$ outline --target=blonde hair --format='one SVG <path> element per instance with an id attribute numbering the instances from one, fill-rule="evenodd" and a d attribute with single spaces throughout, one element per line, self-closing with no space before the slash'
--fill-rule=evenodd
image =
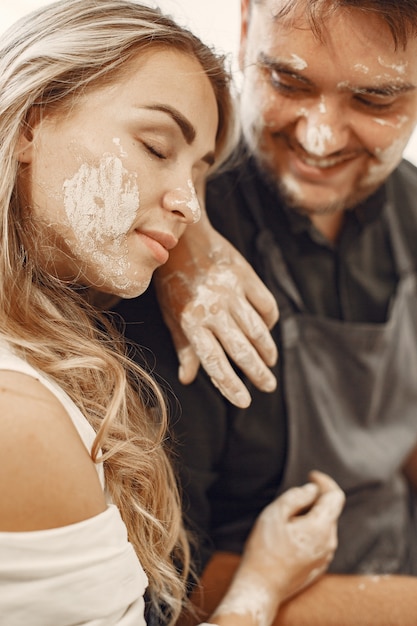
<path id="1" fill-rule="evenodd" d="M 123 0 L 64 0 L 47 6 L 21 20 L 2 36 L 0 51 L 0 334 L 31 364 L 47 374 L 63 388 L 91 423 L 97 434 L 92 456 L 96 462 L 103 460 L 108 491 L 121 512 L 131 541 L 148 576 L 153 605 L 164 608 L 164 619 L 173 624 L 181 610 L 189 562 L 189 550 L 181 519 L 181 509 L 177 486 L 165 448 L 167 417 L 165 405 L 158 387 L 148 374 L 125 357 L 125 346 L 110 321 L 89 305 L 82 289 L 71 288 L 38 267 L 33 249 L 33 224 L 23 218 L 25 208 L 16 183 L 19 168 L 15 154 L 19 136 L 28 130 L 33 112 L 61 111 L 74 105 L 77 96 L 92 87 L 117 79 L 129 61 L 142 51 L 163 46 L 171 47 L 197 58 L 211 83 L 218 103 L 219 119 L 216 147 L 217 164 L 227 155 L 234 137 L 233 106 L 229 89 L 229 78 L 222 59 L 187 30 L 180 27 L 158 10 Z"/>

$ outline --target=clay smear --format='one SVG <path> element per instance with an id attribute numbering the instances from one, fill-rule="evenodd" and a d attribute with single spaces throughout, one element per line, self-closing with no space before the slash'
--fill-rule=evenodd
<path id="1" fill-rule="evenodd" d="M 180 187 L 174 190 L 175 196 L 175 200 L 171 200 L 172 204 L 177 207 L 179 212 L 183 212 L 183 208 L 187 207 L 191 213 L 192 219 L 192 223 L 196 223 L 200 220 L 201 216 L 201 209 L 194 185 L 192 181 L 188 179 L 187 184 L 189 192 L 184 189 Z"/>
<path id="2" fill-rule="evenodd" d="M 292 53 L 290 63 L 289 63 L 294 70 L 300 71 L 305 70 L 308 66 L 307 62 L 296 54 Z"/>
<path id="3" fill-rule="evenodd" d="M 272 616 L 270 615 L 271 595 L 258 578 L 254 574 L 253 578 L 248 577 L 244 580 L 235 583 L 233 589 L 229 592 L 216 611 L 215 615 L 231 615 L 235 614 L 240 616 L 249 615 L 257 626 L 269 626 Z"/>
<path id="4" fill-rule="evenodd" d="M 117 290 L 128 288 L 129 282 L 126 278 L 126 273 L 129 267 L 126 237 L 136 218 L 139 206 L 139 193 L 135 174 L 128 172 L 123 166 L 120 158 L 111 154 L 105 154 L 97 165 L 83 163 L 72 178 L 65 180 L 63 186 L 65 211 L 76 240 L 75 251 L 81 258 L 89 255 L 94 264 L 100 269 L 105 280 L 110 280 Z"/>
<path id="5" fill-rule="evenodd" d="M 193 182 L 188 179 L 187 184 L 190 191 L 190 197 L 186 204 L 186 205 L 190 210 L 192 214 L 193 218 L 193 223 L 197 223 L 201 217 L 201 209 L 200 205 L 195 189 Z"/>
<path id="6" fill-rule="evenodd" d="M 320 124 L 316 126 L 309 126 L 306 137 L 304 148 L 310 153 L 319 156 L 323 156 L 328 150 L 327 146 L 333 141 L 333 133 L 331 127 L 326 124 Z"/>

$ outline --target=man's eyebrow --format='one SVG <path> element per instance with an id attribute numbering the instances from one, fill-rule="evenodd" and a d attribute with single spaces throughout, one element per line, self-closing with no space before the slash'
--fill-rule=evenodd
<path id="1" fill-rule="evenodd" d="M 296 70 L 295 63 L 297 63 L 293 60 L 286 61 L 282 59 L 269 57 L 269 56 L 262 52 L 258 56 L 257 64 L 262 67 L 271 70 L 275 71 L 288 76 L 297 80 L 309 86 L 314 86 L 314 84 L 307 78 Z"/>
<path id="2" fill-rule="evenodd" d="M 194 127 L 189 120 L 176 109 L 168 105 L 162 104 L 153 104 L 142 107 L 148 110 L 160 111 L 169 115 L 179 127 L 183 135 L 185 140 L 188 145 L 192 144 L 196 136 L 196 131 Z"/>
<path id="3" fill-rule="evenodd" d="M 415 84 L 407 82 L 398 82 L 366 86 L 354 85 L 347 82 L 341 82 L 338 88 L 342 91 L 348 91 L 360 95 L 364 95 L 384 97 L 400 95 L 417 89 Z M 293 61 L 285 61 L 281 59 L 275 59 L 270 57 L 264 53 L 260 53 L 258 60 L 258 65 L 295 79 L 303 83 L 307 86 L 314 87 L 314 83 L 305 76 L 295 70 Z"/>
<path id="4" fill-rule="evenodd" d="M 359 95 L 363 95 L 385 97 L 400 95 L 417 89 L 415 85 L 411 83 L 390 83 L 373 86 L 357 86 L 346 83 L 341 83 L 340 86 L 341 91 L 348 91 Z"/>

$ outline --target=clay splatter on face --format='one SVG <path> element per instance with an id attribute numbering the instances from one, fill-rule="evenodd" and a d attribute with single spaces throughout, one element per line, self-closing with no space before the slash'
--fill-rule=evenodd
<path id="1" fill-rule="evenodd" d="M 331 128 L 326 124 L 320 124 L 316 126 L 309 126 L 306 136 L 304 147 L 308 152 L 315 155 L 322 156 L 326 153 L 328 144 L 332 142 L 333 138 L 333 133 Z"/>
<path id="2" fill-rule="evenodd" d="M 379 162 L 370 166 L 367 174 L 362 181 L 362 186 L 371 186 L 377 184 L 387 176 L 398 164 L 401 160 L 404 149 L 407 141 L 403 138 L 398 138 L 386 149 L 375 148 L 375 154 Z"/>
<path id="3" fill-rule="evenodd" d="M 322 95 L 320 99 L 319 107 L 319 111 L 321 114 L 325 114 L 327 111 L 326 103 L 325 101 L 325 97 Z"/>
<path id="4" fill-rule="evenodd" d="M 197 223 L 201 217 L 201 209 L 200 205 L 195 189 L 193 182 L 189 179 L 187 182 L 191 195 L 186 205 L 190 210 L 192 214 L 193 218 L 193 223 Z"/>
<path id="5" fill-rule="evenodd" d="M 302 188 L 294 178 L 290 175 L 284 174 L 281 179 L 280 186 L 285 197 L 291 202 L 297 203 L 304 195 Z"/>
<path id="6" fill-rule="evenodd" d="M 127 157 L 128 155 L 126 151 L 122 148 L 120 138 L 113 138 L 113 142 L 119 149 L 119 153 L 121 157 Z"/>
<path id="7" fill-rule="evenodd" d="M 139 195 L 136 178 L 136 174 L 130 173 L 124 168 L 120 159 L 114 155 L 108 154 L 103 156 L 97 166 L 86 163 L 82 164 L 72 178 L 65 180 L 63 186 L 65 211 L 76 240 L 71 243 L 77 256 L 83 259 L 88 258 L 102 274 L 103 279 L 112 283 L 117 291 L 123 290 L 129 285 L 125 275 L 128 268 L 126 237 L 136 218 L 139 205 Z"/>
<path id="8" fill-rule="evenodd" d="M 201 209 L 200 205 L 195 189 L 193 182 L 188 179 L 187 184 L 189 191 L 189 193 L 183 189 L 179 188 L 175 189 L 176 198 L 173 202 L 174 205 L 178 206 L 178 211 L 182 211 L 182 207 L 187 207 L 191 212 L 193 218 L 192 223 L 196 223 L 200 220 L 201 216 Z"/>
<path id="9" fill-rule="evenodd" d="M 379 118 L 374 118 L 374 122 L 382 126 L 387 126 L 396 129 L 400 129 L 403 125 L 409 121 L 409 117 L 407 116 L 402 116 L 398 115 L 397 117 L 397 121 L 396 123 L 391 121 Z"/>
<path id="10" fill-rule="evenodd" d="M 359 63 L 354 65 L 354 70 L 361 73 L 366 74 L 370 73 L 369 72 L 369 67 Z"/>
<path id="11" fill-rule="evenodd" d="M 308 67 L 308 65 L 306 61 L 297 55 L 293 53 L 292 55 L 291 53 L 291 58 L 289 63 L 294 70 L 302 71 Z"/>
<path id="12" fill-rule="evenodd" d="M 315 125 L 309 125 L 303 146 L 306 151 L 317 156 L 323 156 L 327 151 L 328 144 L 332 142 L 334 138 L 333 136 L 333 132 L 330 126 L 326 124 L 319 124 Z M 321 96 L 318 108 L 320 114 L 325 114 L 327 110 L 326 104 L 324 96 Z M 298 112 L 299 117 L 304 117 L 308 120 L 310 113 L 308 109 L 304 108 L 300 108 Z"/>
<path id="13" fill-rule="evenodd" d="M 300 117 L 305 117 L 307 118 L 309 113 L 307 108 L 303 107 L 299 109 L 298 108 L 297 115 Z"/>
<path id="14" fill-rule="evenodd" d="M 378 62 L 381 66 L 385 68 L 394 70 L 400 74 L 404 74 L 406 71 L 408 64 L 408 62 L 393 64 L 386 63 L 382 58 L 383 57 L 378 57 Z"/>

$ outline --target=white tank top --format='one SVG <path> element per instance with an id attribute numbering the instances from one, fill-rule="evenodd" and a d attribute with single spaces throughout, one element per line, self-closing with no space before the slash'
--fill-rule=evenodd
<path id="1" fill-rule="evenodd" d="M 72 525 L 48 530 L 25 532 L 0 532 L 0 625 L 9 626 L 114 626 L 141 626 L 145 625 L 143 596 L 147 586 L 147 578 L 127 537 L 127 530 L 116 506 L 109 503 L 106 511 L 94 517 Z M 94 431 L 84 416 L 65 392 L 55 383 L 12 352 L 8 346 L 0 343 L 0 369 L 15 371 L 34 377 L 53 393 L 66 410 L 89 452 L 95 437 Z M 105 488 L 103 467 L 98 464 L 97 469 L 104 492 Z"/>

